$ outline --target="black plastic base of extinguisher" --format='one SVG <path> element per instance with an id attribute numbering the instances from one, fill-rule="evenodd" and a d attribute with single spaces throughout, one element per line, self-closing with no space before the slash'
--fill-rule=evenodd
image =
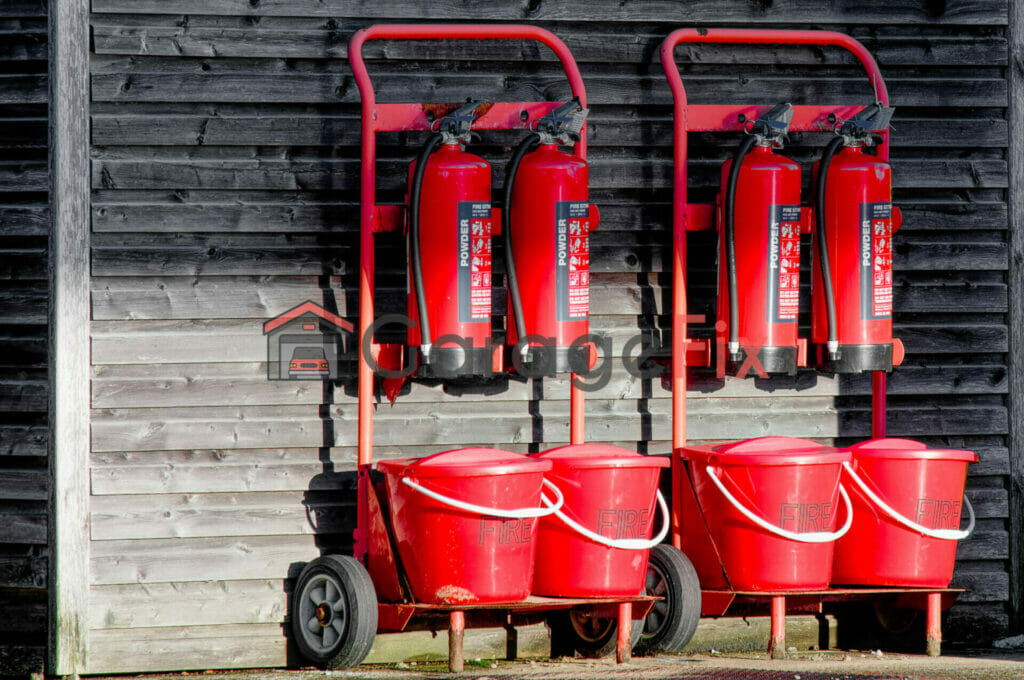
<path id="1" fill-rule="evenodd" d="M 526 377 L 549 377 L 557 374 L 574 373 L 589 373 L 589 354 L 587 346 L 553 347 L 533 346 L 528 349 L 525 357 L 516 357 L 517 347 L 509 348 L 509 360 L 506 365 L 518 373 L 522 373 Z M 517 370 L 522 365 L 522 371 Z"/>
<path id="2" fill-rule="evenodd" d="M 493 348 L 476 348 L 468 349 L 457 347 L 433 347 L 430 352 L 430 358 L 429 363 L 424 363 L 421 352 L 419 358 L 419 365 L 416 371 L 416 376 L 422 378 L 445 379 L 475 376 L 482 377 L 493 377 Z"/>
<path id="3" fill-rule="evenodd" d="M 888 344 L 848 345 L 839 345 L 839 358 L 835 360 L 830 360 L 826 346 L 819 344 L 812 345 L 812 361 L 816 369 L 821 371 L 846 374 L 870 371 L 892 371 L 892 343 Z"/>
<path id="4" fill-rule="evenodd" d="M 760 368 L 766 374 L 778 374 L 795 375 L 797 371 L 797 348 L 788 346 L 773 346 L 761 347 L 757 354 L 757 361 L 752 361 L 745 366 L 747 359 L 746 351 L 740 346 L 738 362 L 726 357 L 726 371 L 735 375 L 742 369 L 746 370 L 743 377 L 758 377 Z"/>

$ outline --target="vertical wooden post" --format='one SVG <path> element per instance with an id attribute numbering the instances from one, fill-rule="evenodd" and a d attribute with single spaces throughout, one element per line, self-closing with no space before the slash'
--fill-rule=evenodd
<path id="1" fill-rule="evenodd" d="M 73 676 L 85 671 L 88 627 L 88 589 L 89 324 L 90 171 L 89 165 L 89 0 L 49 0 L 49 133 L 51 226 L 49 238 L 49 463 L 51 488 L 48 531 L 49 556 L 48 567 L 49 623 L 48 670 L 50 675 Z"/>
<path id="2" fill-rule="evenodd" d="M 1024 632 L 1024 357 L 1021 353 L 1024 349 L 1024 4 L 1016 2 L 1009 4 L 1008 29 L 1009 63 L 1007 68 L 1009 92 L 1008 126 L 1009 134 L 1007 156 L 1009 168 L 1008 197 L 1009 226 L 1008 290 L 1008 314 L 1009 344 L 1007 357 L 1008 369 L 1008 401 L 1010 481 L 1009 506 L 1010 603 L 1012 632 Z"/>

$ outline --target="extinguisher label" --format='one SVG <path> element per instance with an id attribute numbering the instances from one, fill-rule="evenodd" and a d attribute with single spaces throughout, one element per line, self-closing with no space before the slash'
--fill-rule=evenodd
<path id="1" fill-rule="evenodd" d="M 557 321 L 587 319 L 589 312 L 589 202 L 560 201 L 556 205 L 556 275 Z"/>
<path id="2" fill-rule="evenodd" d="M 489 321 L 491 317 L 491 273 L 492 269 L 491 234 L 492 228 L 490 203 L 484 202 L 461 201 L 458 205 L 458 301 L 460 322 Z"/>
<path id="3" fill-rule="evenodd" d="M 892 275 L 891 202 L 861 204 L 860 262 L 861 282 L 861 317 L 866 320 L 887 319 L 892 316 Z"/>
<path id="4" fill-rule="evenodd" d="M 797 205 L 771 205 L 769 213 L 769 233 L 767 258 L 768 266 L 767 292 L 768 296 L 768 321 L 772 323 L 797 322 L 799 312 L 800 232 L 801 207 Z"/>

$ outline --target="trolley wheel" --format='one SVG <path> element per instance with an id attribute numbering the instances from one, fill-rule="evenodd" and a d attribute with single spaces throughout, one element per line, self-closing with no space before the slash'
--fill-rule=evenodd
<path id="1" fill-rule="evenodd" d="M 679 653 L 691 640 L 696 630 L 701 615 L 701 589 L 696 571 L 684 553 L 669 544 L 659 544 L 650 550 L 646 583 L 645 594 L 659 598 L 655 603 L 645 619 L 642 635 L 636 650 L 640 653 Z"/>
<path id="2" fill-rule="evenodd" d="M 321 668 L 341 669 L 358 665 L 368 654 L 374 641 L 378 624 L 378 604 L 373 584 L 364 567 L 351 556 L 326 555 L 309 562 L 299 576 L 291 602 L 291 626 L 295 641 L 302 656 L 314 665 Z"/>
<path id="3" fill-rule="evenodd" d="M 551 654 L 553 658 L 561 656 L 573 657 L 576 653 L 585 658 L 598 658 L 615 654 L 617 646 L 617 621 L 615 617 L 604 618 L 589 616 L 584 611 L 574 610 L 560 610 L 550 614 L 547 621 L 551 634 Z M 631 647 L 635 647 L 640 639 L 643 628 L 641 620 L 633 620 L 631 631 Z"/>

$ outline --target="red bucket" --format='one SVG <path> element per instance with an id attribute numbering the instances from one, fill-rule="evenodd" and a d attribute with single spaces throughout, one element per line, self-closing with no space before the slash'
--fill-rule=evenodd
<path id="1" fill-rule="evenodd" d="M 656 511 L 655 503 L 660 470 L 671 465 L 667 458 L 644 456 L 633 451 L 602 444 L 583 444 L 560 447 L 531 456 L 536 459 L 550 462 L 554 468 L 545 477 L 562 491 L 564 506 L 552 516 L 540 519 L 537 535 L 537 557 L 532 592 L 537 595 L 571 597 L 612 596 L 634 596 L 644 591 L 649 548 L 660 542 L 669 526 L 668 510 L 662 498 L 661 536 L 651 541 Z"/>
<path id="2" fill-rule="evenodd" d="M 782 437 L 766 437 L 722 445 L 691 447 L 684 449 L 702 517 L 682 517 L 683 531 L 707 531 L 721 562 L 720 566 L 732 590 L 747 591 L 803 590 L 824 588 L 829 585 L 835 541 L 849 528 L 851 517 L 849 499 L 839 485 L 842 463 L 850 460 L 849 452 L 801 439 Z M 698 575 L 702 583 L 721 580 L 721 574 L 703 573 L 698 565 Z"/>
<path id="3" fill-rule="evenodd" d="M 854 457 L 846 469 L 854 507 L 854 520 L 849 533 L 837 542 L 832 582 L 836 584 L 918 587 L 947 587 L 952 580 L 957 541 L 969 535 L 974 526 L 974 515 L 968 501 L 969 525 L 964 531 L 959 530 L 968 463 L 977 461 L 976 453 L 959 450 L 930 450 L 921 443 L 904 439 L 880 439 L 862 443 L 848 448 Z"/>
<path id="4" fill-rule="evenodd" d="M 416 601 L 443 604 L 509 601 L 521 601 L 530 594 L 536 544 L 534 538 L 536 518 L 551 511 L 541 508 L 542 479 L 552 463 L 507 451 L 480 448 L 449 451 L 424 458 L 377 462 L 377 468 L 385 473 L 391 519 L 400 558 Z"/>

